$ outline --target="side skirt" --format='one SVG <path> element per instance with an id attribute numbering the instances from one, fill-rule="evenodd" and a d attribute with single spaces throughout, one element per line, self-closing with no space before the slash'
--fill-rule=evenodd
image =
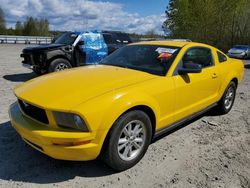
<path id="1" fill-rule="evenodd" d="M 213 104 L 202 110 L 187 117 L 168 126 L 166 126 L 166 127 L 155 132 L 155 134 L 153 138 L 153 140 L 154 140 L 159 137 L 165 134 L 182 125 L 185 123 L 186 123 L 207 112 L 216 106 L 217 106 L 217 103 L 216 103 L 214 104 Z"/>

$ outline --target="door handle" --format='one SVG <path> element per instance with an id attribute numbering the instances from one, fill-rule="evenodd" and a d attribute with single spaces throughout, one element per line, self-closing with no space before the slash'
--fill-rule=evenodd
<path id="1" fill-rule="evenodd" d="M 212 78 L 217 78 L 219 76 L 215 73 L 213 73 L 212 76 Z"/>

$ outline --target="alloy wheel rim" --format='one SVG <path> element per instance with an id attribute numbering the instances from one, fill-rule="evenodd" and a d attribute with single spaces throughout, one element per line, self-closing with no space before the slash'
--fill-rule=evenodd
<path id="1" fill-rule="evenodd" d="M 118 153 L 121 159 L 125 161 L 129 161 L 134 159 L 140 154 L 143 147 L 145 143 L 146 131 L 144 123 L 138 120 L 134 120 L 130 122 L 123 128 L 123 129 L 118 140 L 118 144 L 117 149 L 118 149 Z"/>
<path id="2" fill-rule="evenodd" d="M 234 88 L 232 87 L 230 87 L 227 91 L 225 98 L 224 105 L 225 103 L 225 107 L 227 110 L 231 108 L 234 98 Z"/>
<path id="3" fill-rule="evenodd" d="M 61 63 L 57 65 L 55 69 L 55 71 L 60 71 L 68 68 L 68 66 L 66 64 L 62 63 Z"/>

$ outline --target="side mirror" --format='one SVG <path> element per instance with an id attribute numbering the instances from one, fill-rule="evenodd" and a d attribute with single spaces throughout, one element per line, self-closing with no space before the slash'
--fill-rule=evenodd
<path id="1" fill-rule="evenodd" d="M 84 41 L 80 41 L 76 44 L 79 45 L 84 45 Z"/>
<path id="2" fill-rule="evenodd" d="M 51 43 L 54 43 L 56 40 L 56 38 L 53 38 L 51 41 Z"/>
<path id="3" fill-rule="evenodd" d="M 181 76 L 182 75 L 190 73 L 198 73 L 202 72 L 202 67 L 201 65 L 190 62 L 191 63 L 186 63 L 184 67 L 180 68 L 179 68 L 178 72 Z"/>

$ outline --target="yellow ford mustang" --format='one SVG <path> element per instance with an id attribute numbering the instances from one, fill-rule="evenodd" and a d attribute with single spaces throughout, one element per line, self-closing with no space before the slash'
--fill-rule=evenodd
<path id="1" fill-rule="evenodd" d="M 19 100 L 9 108 L 10 118 L 13 126 L 25 141 L 34 148 L 56 159 L 85 161 L 95 159 L 100 155 L 109 166 L 118 171 L 128 169 L 137 163 L 144 155 L 152 139 L 211 108 L 217 106 L 215 109 L 222 114 L 228 113 L 232 107 L 234 101 L 237 86 L 242 79 L 244 70 L 242 61 L 231 59 L 216 48 L 204 44 L 189 42 L 165 41 L 134 43 L 118 50 L 103 60 L 100 64 L 76 68 L 43 76 L 29 81 L 15 88 L 15 94 Z"/>

